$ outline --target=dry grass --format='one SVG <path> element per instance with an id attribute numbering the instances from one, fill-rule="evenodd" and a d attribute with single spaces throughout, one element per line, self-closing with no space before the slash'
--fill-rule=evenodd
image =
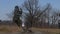
<path id="1" fill-rule="evenodd" d="M 60 33 L 60 29 L 56 29 L 46 28 L 34 28 L 33 26 L 32 31 L 36 31 L 35 32 L 37 31 L 46 33 L 51 34 L 59 34 Z M 3 25 L 5 26 L 0 26 L 0 32 L 21 32 L 22 31 L 21 27 L 19 30 L 17 26 L 11 26 Z"/>
<path id="2" fill-rule="evenodd" d="M 60 33 L 60 29 L 56 29 L 46 28 L 32 28 L 33 31 L 38 31 L 47 33 L 51 34 L 55 33 L 53 34 L 59 34 Z"/>
<path id="3" fill-rule="evenodd" d="M 0 28 L 0 32 L 18 32 L 22 30 L 21 27 L 19 30 L 17 26 L 13 26 L 1 25 Z"/>

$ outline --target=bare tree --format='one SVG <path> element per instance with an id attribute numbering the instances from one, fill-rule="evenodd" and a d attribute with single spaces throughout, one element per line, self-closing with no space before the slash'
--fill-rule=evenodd
<path id="1" fill-rule="evenodd" d="M 24 2 L 24 5 L 25 9 L 29 12 L 24 14 L 26 15 L 25 18 L 26 22 L 25 20 L 27 28 L 27 29 L 31 27 L 32 27 L 32 23 L 34 23 L 34 17 L 38 17 L 36 15 L 39 13 L 35 12 L 39 10 L 38 3 L 38 1 L 36 0 L 28 0 Z"/>
<path id="2" fill-rule="evenodd" d="M 58 11 L 56 10 L 52 10 L 51 17 L 52 18 L 50 18 L 52 23 L 51 26 L 52 27 L 54 28 L 55 26 L 57 29 L 58 19 Z M 56 13 L 56 11 L 57 11 L 57 12 Z"/>
<path id="3" fill-rule="evenodd" d="M 27 29 L 28 29 L 33 26 L 34 26 L 34 23 L 37 27 L 37 23 L 41 20 L 39 19 L 43 16 L 43 12 L 44 13 L 48 10 L 49 10 L 50 7 L 48 3 L 48 5 L 44 10 L 40 10 L 40 8 L 38 7 L 40 7 L 38 3 L 39 3 L 38 0 L 28 0 L 24 2 L 24 8 L 25 8 L 27 12 L 25 14 L 25 22 L 27 23 L 25 23 L 27 26 L 26 25 Z"/>
<path id="4" fill-rule="evenodd" d="M 55 12 L 52 16 L 52 24 L 56 24 L 55 23 L 58 19 L 58 13 Z"/>

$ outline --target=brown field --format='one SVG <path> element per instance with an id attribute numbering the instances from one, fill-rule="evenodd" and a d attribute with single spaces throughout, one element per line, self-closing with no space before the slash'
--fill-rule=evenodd
<path id="1" fill-rule="evenodd" d="M 37 31 L 42 32 L 49 34 L 59 34 L 60 33 L 60 29 L 56 29 L 46 28 L 32 28 L 32 31 L 35 32 Z M 0 32 L 21 32 L 22 31 L 21 27 L 19 30 L 17 26 L 13 26 L 1 25 L 0 28 Z"/>
<path id="2" fill-rule="evenodd" d="M 0 25 L 0 32 L 16 32 L 21 31 L 21 27 L 19 30 L 17 26 L 13 26 L 5 25 Z"/>
<path id="3" fill-rule="evenodd" d="M 33 31 L 37 31 L 44 32 L 48 34 L 60 34 L 60 29 L 56 29 L 46 28 L 32 28 Z"/>

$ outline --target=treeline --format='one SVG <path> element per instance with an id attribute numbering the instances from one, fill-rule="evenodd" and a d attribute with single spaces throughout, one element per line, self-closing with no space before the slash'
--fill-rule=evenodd
<path id="1" fill-rule="evenodd" d="M 42 8 L 40 6 L 39 0 L 27 0 L 23 3 L 22 8 L 19 9 L 18 5 L 17 7 L 15 6 L 16 9 L 14 10 L 14 13 L 17 13 L 18 14 L 18 16 L 16 16 L 16 14 L 13 14 L 14 18 L 17 17 L 16 19 L 17 19 L 16 23 L 18 26 L 21 26 L 19 25 L 20 24 L 22 23 L 21 19 L 24 20 L 24 23 L 25 23 L 26 27 L 41 27 L 42 28 L 43 27 L 43 28 L 58 28 L 58 24 L 60 25 L 58 21 L 59 21 L 60 13 L 59 13 L 59 10 L 56 10 L 52 8 L 51 4 L 49 3 L 46 6 L 44 6 L 44 8 Z M 20 12 L 18 12 L 18 13 L 16 11 L 20 11 Z M 21 18 L 19 18 L 20 16 Z M 21 13 L 20 13 L 21 12 Z M 22 17 L 21 16 L 22 16 Z M 24 18 L 24 19 L 23 19 Z M 14 20 L 13 20 L 14 21 Z M 60 27 L 60 26 L 59 27 Z"/>

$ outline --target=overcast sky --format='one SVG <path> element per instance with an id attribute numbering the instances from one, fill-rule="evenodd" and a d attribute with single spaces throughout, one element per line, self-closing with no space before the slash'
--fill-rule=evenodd
<path id="1" fill-rule="evenodd" d="M 25 0 L 0 0 L 0 20 L 8 20 L 8 18 L 6 14 L 12 12 L 14 8 L 16 5 L 21 6 Z M 41 0 L 38 2 L 42 5 L 41 6 L 47 5 L 45 4 L 50 3 L 51 4 L 53 8 L 60 9 L 60 0 Z"/>

